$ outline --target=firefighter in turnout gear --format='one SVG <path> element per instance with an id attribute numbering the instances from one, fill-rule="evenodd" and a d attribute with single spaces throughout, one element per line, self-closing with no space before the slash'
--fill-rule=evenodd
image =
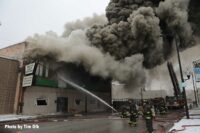
<path id="1" fill-rule="evenodd" d="M 135 111 L 130 112 L 130 120 L 129 125 L 131 126 L 135 126 L 136 128 L 137 124 L 137 116 L 138 118 L 137 114 L 138 116 L 137 110 L 133 110 Z"/>
<path id="2" fill-rule="evenodd" d="M 130 106 L 129 104 L 130 107 L 130 111 L 129 109 L 130 115 L 130 120 L 129 125 L 132 126 L 136 126 L 137 124 L 138 112 L 136 108 L 136 105 L 132 102 L 134 101 L 129 101 Z"/>
<path id="3" fill-rule="evenodd" d="M 144 118 L 146 122 L 146 125 L 148 133 L 153 133 L 153 116 L 150 105 L 146 105 L 144 111 Z"/>
<path id="4" fill-rule="evenodd" d="M 162 104 L 161 106 L 160 104 L 159 111 L 162 116 L 163 115 L 167 113 L 167 110 L 164 104 Z"/>
<path id="5" fill-rule="evenodd" d="M 124 107 L 123 106 L 121 114 L 121 118 L 128 118 L 129 114 L 126 108 Z"/>

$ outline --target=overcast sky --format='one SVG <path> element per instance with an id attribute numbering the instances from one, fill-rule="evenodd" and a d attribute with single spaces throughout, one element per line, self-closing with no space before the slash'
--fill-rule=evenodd
<path id="1" fill-rule="evenodd" d="M 91 16 L 95 13 L 100 14 L 105 13 L 105 9 L 108 4 L 109 0 L 0 0 L 0 20 L 1 24 L 0 29 L 0 48 L 17 43 L 24 41 L 27 37 L 32 35 L 35 33 L 44 33 L 51 30 L 59 34 L 59 35 L 63 32 L 63 28 L 65 23 L 70 21 L 74 21 L 77 19 L 81 19 L 85 17 Z"/>

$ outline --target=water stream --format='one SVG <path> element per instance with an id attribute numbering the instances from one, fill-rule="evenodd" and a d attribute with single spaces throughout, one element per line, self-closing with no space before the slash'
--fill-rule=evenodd
<path id="1" fill-rule="evenodd" d="M 59 78 L 63 81 L 77 89 L 82 91 L 87 94 L 98 100 L 105 105 L 113 110 L 113 111 L 117 112 L 119 112 L 115 109 L 105 101 L 91 92 L 80 86 L 68 80 L 62 76 L 58 74 L 58 78 Z"/>

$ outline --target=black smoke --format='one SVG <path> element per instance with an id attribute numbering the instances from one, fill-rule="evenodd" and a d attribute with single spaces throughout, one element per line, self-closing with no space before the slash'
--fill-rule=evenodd
<path id="1" fill-rule="evenodd" d="M 197 20 L 193 15 L 194 11 L 198 10 L 198 8 L 192 6 L 197 2 L 186 0 L 164 0 L 166 1 L 158 0 L 111 0 L 109 4 L 106 9 L 106 16 L 109 22 L 105 25 L 94 25 L 87 31 L 87 35 L 92 44 L 93 45 L 101 49 L 105 52 L 108 52 L 118 60 L 122 60 L 126 57 L 139 53 L 143 54 L 144 58 L 143 65 L 147 68 L 152 68 L 156 66 L 161 64 L 170 57 L 173 51 L 173 43 L 176 38 L 180 43 L 179 48 L 184 49 L 193 46 L 195 43 L 195 35 L 200 31 L 198 30 L 194 32 L 193 31 L 197 26 L 199 22 Z M 191 7 L 192 11 L 189 9 Z M 189 18 L 188 13 L 190 16 Z"/>

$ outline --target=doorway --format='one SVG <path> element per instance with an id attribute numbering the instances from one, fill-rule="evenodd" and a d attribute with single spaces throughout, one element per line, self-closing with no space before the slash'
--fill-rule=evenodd
<path id="1" fill-rule="evenodd" d="M 68 111 L 68 98 L 66 97 L 57 97 L 57 112 L 67 113 Z"/>

